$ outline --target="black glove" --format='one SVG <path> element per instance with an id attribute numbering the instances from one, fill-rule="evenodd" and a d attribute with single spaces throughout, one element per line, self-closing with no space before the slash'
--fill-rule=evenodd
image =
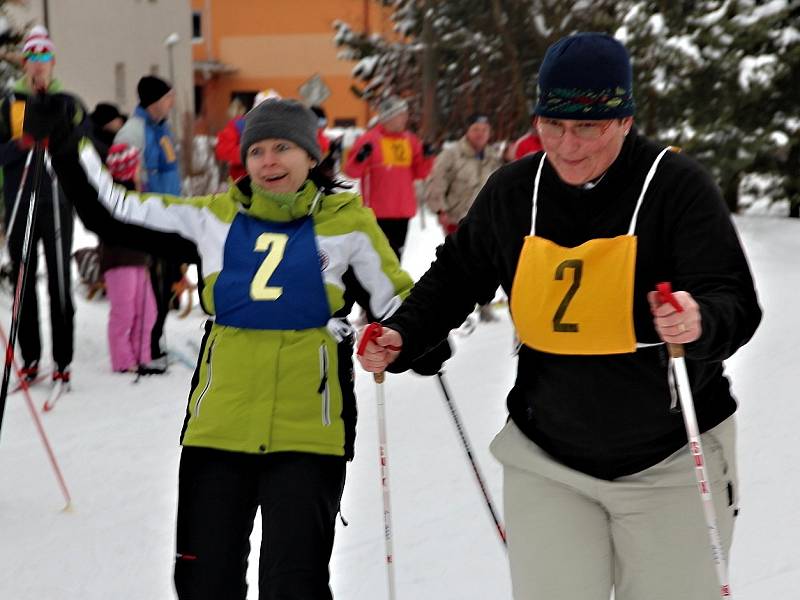
<path id="1" fill-rule="evenodd" d="M 356 162 L 362 163 L 368 157 L 372 154 L 373 148 L 371 143 L 367 142 L 360 148 L 356 156 Z"/>
<path id="2" fill-rule="evenodd" d="M 437 374 L 442 368 L 444 362 L 451 358 L 453 351 L 448 339 L 445 339 L 427 352 L 411 362 L 411 369 L 419 375 L 426 376 L 432 376 Z"/>
<path id="3" fill-rule="evenodd" d="M 69 113 L 69 101 L 67 97 L 61 94 L 37 94 L 27 99 L 23 127 L 23 132 L 37 141 L 49 140 L 48 146 L 53 154 L 62 150 L 74 130 Z"/>
<path id="4" fill-rule="evenodd" d="M 423 145 L 423 156 L 427 158 L 436 154 L 436 146 L 431 143 L 425 142 Z"/>

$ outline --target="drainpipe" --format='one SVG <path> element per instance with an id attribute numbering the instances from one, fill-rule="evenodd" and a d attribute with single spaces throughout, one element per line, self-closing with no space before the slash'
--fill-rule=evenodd
<path id="1" fill-rule="evenodd" d="M 45 27 L 50 33 L 49 18 L 49 9 L 48 0 L 43 0 L 43 23 Z"/>
<path id="2" fill-rule="evenodd" d="M 203 24 L 204 31 L 202 32 L 206 39 L 206 46 L 207 60 L 213 60 L 212 28 L 212 4 L 211 0 L 205 0 L 205 6 Z"/>

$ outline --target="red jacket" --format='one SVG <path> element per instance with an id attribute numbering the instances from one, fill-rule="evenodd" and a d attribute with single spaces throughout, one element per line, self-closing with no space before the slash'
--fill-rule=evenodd
<path id="1" fill-rule="evenodd" d="M 348 177 L 360 179 L 362 195 L 365 205 L 371 207 L 377 218 L 393 218 L 400 219 L 413 217 L 416 213 L 417 203 L 414 187 L 414 179 L 424 179 L 430 173 L 433 163 L 433 157 L 424 157 L 421 143 L 418 137 L 411 132 L 391 133 L 385 131 L 382 125 L 377 125 L 358 138 L 349 152 L 347 161 L 343 170 Z M 368 141 L 372 146 L 372 152 L 362 163 L 356 160 L 359 151 Z"/>
<path id="2" fill-rule="evenodd" d="M 217 159 L 228 164 L 230 178 L 235 181 L 247 173 L 241 161 L 240 152 L 240 141 L 241 133 L 244 123 L 244 117 L 237 117 L 230 120 L 223 129 L 217 134 L 217 141 L 215 152 Z"/>
<path id="3" fill-rule="evenodd" d="M 539 136 L 531 131 L 522 137 L 516 142 L 514 154 L 515 160 L 522 158 L 522 157 L 542 150 L 542 145 Z"/>

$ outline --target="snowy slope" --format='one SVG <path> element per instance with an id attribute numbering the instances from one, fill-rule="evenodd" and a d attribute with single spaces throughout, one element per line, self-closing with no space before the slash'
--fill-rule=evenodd
<path id="1" fill-rule="evenodd" d="M 71 512 L 61 512 L 64 502 L 21 394 L 10 397 L 0 440 L 0 600 L 157 600 L 173 598 L 171 583 L 179 435 L 192 371 L 176 363 L 166 376 L 146 378 L 134 385 L 130 377 L 109 373 L 105 336 L 107 304 L 78 298 L 73 390 L 52 413 L 42 417 L 74 500 Z M 795 386 L 798 318 L 792 291 L 800 289 L 800 272 L 794 260 L 800 250 L 800 222 L 753 215 L 737 219 L 754 270 L 766 317 L 754 340 L 728 363 L 741 408 L 739 415 L 742 514 L 737 525 L 732 564 L 733 590 L 738 600 L 790 597 L 800 579 L 800 561 L 794 541 L 800 537 L 800 512 L 796 507 L 800 478 L 794 430 L 800 414 Z M 434 378 L 389 376 L 386 393 L 398 598 L 448 600 L 511 598 L 505 558 Z M 350 526 L 339 525 L 331 568 L 334 595 L 339 599 L 386 599 L 374 388 L 371 377 L 359 371 L 356 379 L 360 413 L 356 458 L 349 468 L 342 508 Z M 480 325 L 472 337 L 460 339 L 457 354 L 447 367 L 447 379 L 496 502 L 500 506 L 501 470 L 486 448 L 505 418 L 504 398 L 513 378 L 512 334 L 507 312 L 499 323 Z M 425 270 L 441 237 L 430 215 L 425 229 L 413 222 L 405 264 L 415 277 Z M 168 343 L 174 349 L 191 354 L 189 343 L 200 341 L 202 317 L 196 310 L 187 320 L 168 319 Z M 0 319 L 8 328 L 9 298 L 0 297 Z M 256 527 L 252 546 L 259 547 Z"/>

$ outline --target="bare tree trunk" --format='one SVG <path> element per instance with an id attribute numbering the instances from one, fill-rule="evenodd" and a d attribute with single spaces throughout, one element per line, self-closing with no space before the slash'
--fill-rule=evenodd
<path id="1" fill-rule="evenodd" d="M 500 0 L 492 0 L 492 17 L 496 31 L 503 42 L 504 53 L 508 61 L 511 79 L 511 88 L 508 94 L 512 102 L 512 113 L 511 118 L 515 121 L 523 121 L 527 119 L 527 105 L 524 87 L 524 80 L 522 76 L 518 50 L 510 36 L 506 26 L 507 18 Z"/>
<path id="2" fill-rule="evenodd" d="M 423 7 L 424 12 L 422 34 L 423 51 L 422 62 L 422 123 L 421 132 L 423 140 L 431 142 L 439 138 L 440 129 L 436 90 L 437 80 L 437 52 L 431 20 L 428 16 L 437 0 L 425 0 Z"/>

